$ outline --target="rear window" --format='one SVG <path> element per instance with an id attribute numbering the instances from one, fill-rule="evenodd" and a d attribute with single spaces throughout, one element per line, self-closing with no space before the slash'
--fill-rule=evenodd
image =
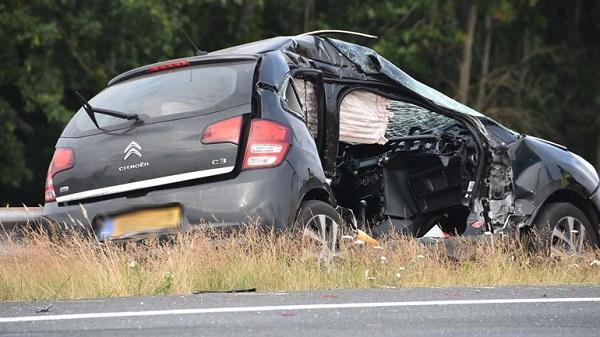
<path id="1" fill-rule="evenodd" d="M 93 107 L 108 109 L 130 114 L 140 114 L 152 122 L 170 119 L 184 115 L 197 115 L 209 113 L 245 104 L 249 104 L 251 100 L 252 80 L 256 62 L 232 62 L 195 66 L 161 72 L 133 79 L 113 85 L 103 90 L 89 101 Z M 62 137 L 73 137 L 100 132 L 92 122 L 84 110 L 80 108 L 67 126 Z M 95 114 L 100 127 L 106 130 L 114 130 L 128 126 L 133 122 L 101 114 Z"/>

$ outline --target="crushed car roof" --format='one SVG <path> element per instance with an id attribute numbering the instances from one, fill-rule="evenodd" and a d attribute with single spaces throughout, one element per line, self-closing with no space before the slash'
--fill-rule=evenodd
<path id="1" fill-rule="evenodd" d="M 275 51 L 279 51 L 299 55 L 307 59 L 327 64 L 341 66 L 350 62 L 356 66 L 360 72 L 371 76 L 383 75 L 396 84 L 401 86 L 413 94 L 441 108 L 479 117 L 484 115 L 462 104 L 434 89 L 416 80 L 370 48 L 336 39 L 319 36 L 306 35 L 276 37 L 253 42 L 211 52 L 204 55 L 184 58 L 189 61 L 213 60 L 224 59 L 247 58 Z M 110 81 L 109 85 L 129 78 L 134 74 L 145 70 L 154 65 L 148 65 L 121 74 Z"/>
<path id="2" fill-rule="evenodd" d="M 301 35 L 297 36 L 276 37 L 249 43 L 224 49 L 209 53 L 206 55 L 257 54 L 263 54 L 267 52 L 278 50 L 285 50 L 293 52 L 314 60 L 316 55 L 325 55 L 317 50 L 322 49 L 317 41 L 322 40 L 331 42 L 344 56 L 338 54 L 338 57 L 347 57 L 363 71 L 372 74 L 380 73 L 417 95 L 441 107 L 463 113 L 476 116 L 483 116 L 482 114 L 462 104 L 434 89 L 416 80 L 370 48 L 339 40 L 308 35 Z M 316 61 L 329 63 L 333 55 L 327 55 L 327 58 L 322 57 Z M 312 45 L 314 50 L 308 52 L 306 47 Z"/>

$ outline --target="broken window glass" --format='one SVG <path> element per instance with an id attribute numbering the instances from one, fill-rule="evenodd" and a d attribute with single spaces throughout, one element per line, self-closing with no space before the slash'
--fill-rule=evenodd
<path id="1" fill-rule="evenodd" d="M 361 46 L 339 40 L 333 39 L 326 39 L 329 41 L 346 57 L 352 62 L 358 66 L 360 70 L 366 73 L 375 74 L 379 72 L 381 67 L 378 60 L 377 53 L 371 49 L 366 47 Z"/>
<path id="2" fill-rule="evenodd" d="M 295 91 L 291 81 L 287 85 L 285 92 L 285 108 L 290 112 L 297 115 L 303 119 L 307 119 L 306 118 L 305 114 L 298 97 Z"/>
<path id="3" fill-rule="evenodd" d="M 305 119 L 307 127 L 311 134 L 316 138 L 318 130 L 317 104 L 317 100 L 313 82 L 295 78 L 293 80 L 301 105 L 304 110 Z"/>
<path id="4" fill-rule="evenodd" d="M 482 116 L 480 113 L 448 97 L 440 92 L 417 81 L 371 49 L 366 47 L 330 38 L 327 40 L 346 57 L 353 63 L 358 66 L 361 71 L 368 74 L 383 74 L 421 96 L 444 108 L 455 110 L 464 113 L 476 116 Z"/>
<path id="5" fill-rule="evenodd" d="M 364 90 L 358 90 L 349 93 L 343 99 L 340 106 L 340 141 L 351 144 L 384 144 L 388 141 L 419 133 L 430 132 L 434 129 L 455 124 L 455 120 L 429 110 L 420 106 L 411 103 L 393 100 Z"/>
<path id="6" fill-rule="evenodd" d="M 454 120 L 414 104 L 400 101 L 391 100 L 389 106 L 389 111 L 391 115 L 386 131 L 386 138 L 391 139 L 396 139 L 416 133 L 420 133 L 428 130 L 456 123 Z"/>

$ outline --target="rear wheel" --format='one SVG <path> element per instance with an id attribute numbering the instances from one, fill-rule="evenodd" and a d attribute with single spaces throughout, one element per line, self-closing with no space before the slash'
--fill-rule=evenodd
<path id="1" fill-rule="evenodd" d="M 338 246 L 341 235 L 341 227 L 342 221 L 340 216 L 336 210 L 329 204 L 325 202 L 317 200 L 309 200 L 302 203 L 299 209 L 296 222 L 302 230 L 303 241 L 308 240 L 317 245 L 318 259 L 328 261 L 338 255 Z"/>
<path id="2" fill-rule="evenodd" d="M 538 237 L 536 240 L 546 253 L 553 257 L 579 256 L 583 254 L 586 247 L 594 244 L 595 238 L 592 225 L 587 216 L 578 208 L 570 203 L 563 202 L 561 203 L 551 203 L 543 206 L 535 221 Z"/>

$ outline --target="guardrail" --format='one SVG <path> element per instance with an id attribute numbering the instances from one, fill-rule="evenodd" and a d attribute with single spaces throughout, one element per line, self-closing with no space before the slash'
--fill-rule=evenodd
<path id="1" fill-rule="evenodd" d="M 42 213 L 43 207 L 7 207 L 5 208 L 0 208 L 0 231 L 3 227 L 7 231 L 12 229 L 17 226 L 22 226 L 31 223 L 39 221 L 42 219 Z"/>

